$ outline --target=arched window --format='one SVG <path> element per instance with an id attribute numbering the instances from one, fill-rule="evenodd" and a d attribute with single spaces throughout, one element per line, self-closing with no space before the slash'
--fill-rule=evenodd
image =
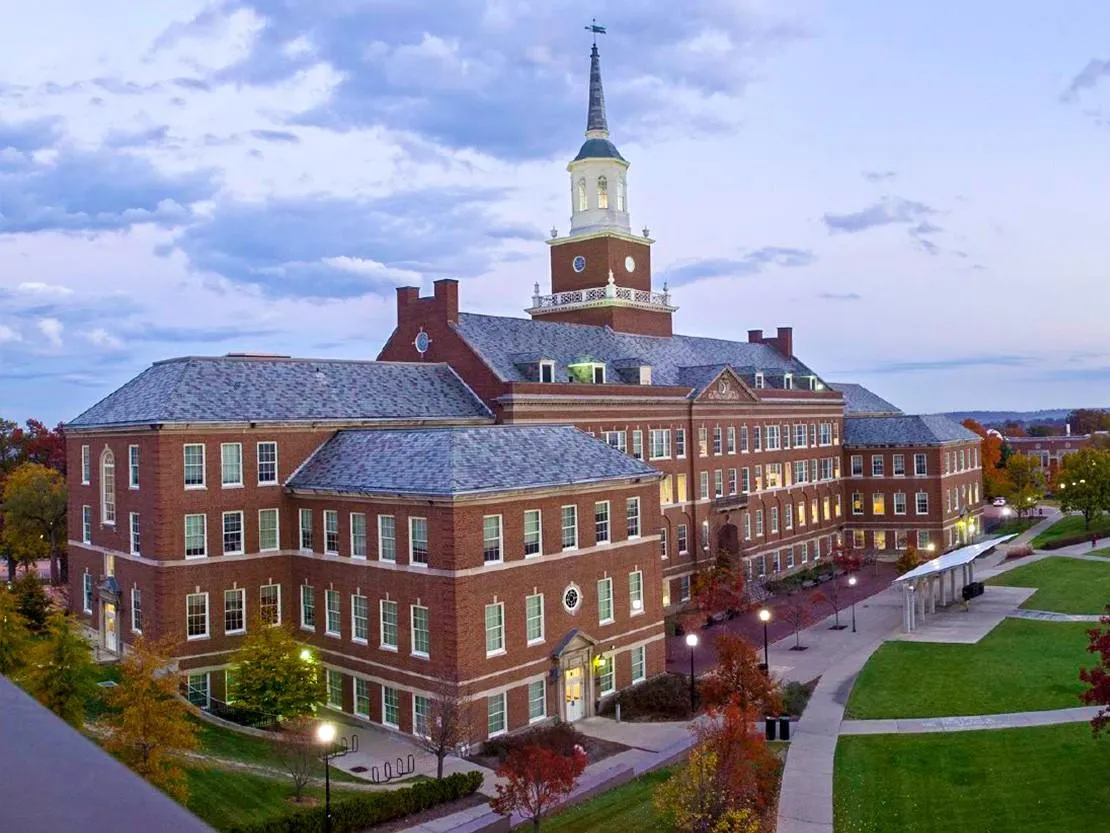
<path id="1" fill-rule="evenodd" d="M 587 210 L 587 188 L 585 179 L 579 179 L 577 187 L 577 205 L 578 211 L 583 211 Z"/>
<path id="2" fill-rule="evenodd" d="M 621 212 L 627 212 L 626 186 L 626 180 L 622 177 L 618 180 L 617 201 L 617 210 Z"/>
<path id="3" fill-rule="evenodd" d="M 113 452 L 106 447 L 101 456 L 101 471 L 102 521 L 106 524 L 114 524 L 116 519 L 115 486 L 115 468 Z"/>
<path id="4" fill-rule="evenodd" d="M 608 190 L 606 177 L 600 176 L 597 181 L 598 203 L 598 209 L 608 209 Z"/>

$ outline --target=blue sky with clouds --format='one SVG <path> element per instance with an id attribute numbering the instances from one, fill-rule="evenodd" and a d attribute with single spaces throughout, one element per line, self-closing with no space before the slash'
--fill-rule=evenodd
<path id="1" fill-rule="evenodd" d="M 794 325 L 798 354 L 827 378 L 861 381 L 911 411 L 1110 405 L 1110 344 L 1105 337 L 1110 210 L 1110 5 L 1081 2 L 876 3 L 871 0 L 605 0 L 532 3 L 521 0 L 161 0 L 42 1 L 6 5 L 0 64 L 0 416 L 67 420 L 160 357 L 247 350 L 372 359 L 394 325 L 394 287 L 458 277 L 464 309 L 520 316 L 536 281 L 548 286 L 546 229 L 569 226 L 567 163 L 582 142 L 590 41 L 582 26 L 595 16 L 610 27 L 601 45 L 611 131 L 630 168 L 629 201 L 634 227 L 651 227 L 657 283 L 671 281 L 679 331 L 741 339 L 748 328 Z"/>

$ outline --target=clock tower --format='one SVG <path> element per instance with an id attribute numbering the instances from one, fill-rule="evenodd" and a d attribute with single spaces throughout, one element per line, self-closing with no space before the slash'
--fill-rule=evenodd
<path id="1" fill-rule="evenodd" d="M 618 331 L 670 336 L 673 308 L 668 291 L 652 292 L 651 243 L 646 227 L 641 237 L 631 233 L 627 181 L 628 164 L 609 137 L 597 44 L 591 50 L 588 116 L 585 142 L 567 168 L 570 174 L 571 220 L 569 235 L 560 238 L 554 228 L 548 243 L 551 255 L 551 295 L 541 295 L 536 284 L 532 306 L 526 310 L 534 319 L 606 326 Z"/>

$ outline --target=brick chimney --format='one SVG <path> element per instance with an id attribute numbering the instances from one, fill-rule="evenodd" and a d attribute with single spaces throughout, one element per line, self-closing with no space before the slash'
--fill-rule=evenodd
<path id="1" fill-rule="evenodd" d="M 792 336 L 792 327 L 778 327 L 776 336 L 773 341 L 773 345 L 777 351 L 785 357 L 789 359 L 793 359 Z"/>
<path id="2" fill-rule="evenodd" d="M 764 343 L 763 332 L 761 329 L 748 330 L 748 342 L 754 344 L 760 344 Z"/>
<path id="3" fill-rule="evenodd" d="M 434 281 L 434 294 L 437 304 L 445 315 L 446 320 L 450 322 L 457 322 L 459 310 L 458 280 L 447 278 Z"/>

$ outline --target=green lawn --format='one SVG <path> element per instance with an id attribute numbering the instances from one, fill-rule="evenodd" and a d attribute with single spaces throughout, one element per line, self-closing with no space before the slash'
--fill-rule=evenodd
<path id="1" fill-rule="evenodd" d="M 269 740 L 244 734 L 197 719 L 193 719 L 199 727 L 198 738 L 200 745 L 199 752 L 217 757 L 283 770 L 284 766 L 274 751 L 272 744 Z M 331 776 L 333 781 L 365 783 L 365 781 L 332 767 Z M 315 768 L 314 775 L 321 778 L 325 775 L 323 764 L 319 763 Z"/>
<path id="2" fill-rule="evenodd" d="M 1036 524 L 1041 519 L 1034 516 L 1025 518 L 1011 518 L 989 533 L 990 536 L 997 536 L 1015 534 L 1019 534 L 1027 530 Z"/>
<path id="3" fill-rule="evenodd" d="M 1021 606 L 1028 609 L 1077 614 L 1100 614 L 1110 601 L 1110 565 L 1061 557 L 1051 557 L 1012 569 L 988 580 L 986 584 L 1014 587 L 1035 587 L 1039 590 Z"/>
<path id="4" fill-rule="evenodd" d="M 1103 558 L 1110 558 L 1110 548 L 1099 548 L 1091 551 L 1085 554 L 1097 556 Z"/>
<path id="5" fill-rule="evenodd" d="M 946 833 L 950 831 L 975 831 L 979 833 L 1062 833 L 1066 831 L 1104 831 L 1110 828 L 1110 780 L 1107 776 L 1107 739 L 1093 740 L 1087 722 L 1060 726 L 915 735 L 841 736 L 835 758 L 834 805 L 836 833 Z"/>
<path id="6" fill-rule="evenodd" d="M 540 828 L 547 833 L 558 831 L 573 831 L 577 833 L 624 831 L 650 831 L 654 833 L 671 833 L 672 828 L 663 821 L 655 812 L 652 805 L 652 796 L 655 787 L 671 776 L 673 768 L 663 768 L 645 774 L 623 785 L 573 807 L 543 822 Z"/>
<path id="7" fill-rule="evenodd" d="M 1083 515 L 1067 515 L 1033 538 L 1031 544 L 1035 549 L 1042 548 L 1045 544 L 1062 537 L 1071 535 L 1084 534 L 1088 535 L 1097 533 L 1100 537 L 1110 535 L 1110 515 L 1105 515 L 1093 520 L 1090 529 L 1085 528 Z"/>
<path id="8" fill-rule="evenodd" d="M 848 701 L 845 716 L 853 719 L 906 718 L 971 715 L 1078 707 L 1078 693 L 1083 689 L 1078 679 L 1078 668 L 1091 664 L 1087 647 L 1087 623 L 1063 623 L 1007 619 L 977 644 L 969 645 L 892 641 L 884 643 L 867 662 L 857 678 Z"/>

